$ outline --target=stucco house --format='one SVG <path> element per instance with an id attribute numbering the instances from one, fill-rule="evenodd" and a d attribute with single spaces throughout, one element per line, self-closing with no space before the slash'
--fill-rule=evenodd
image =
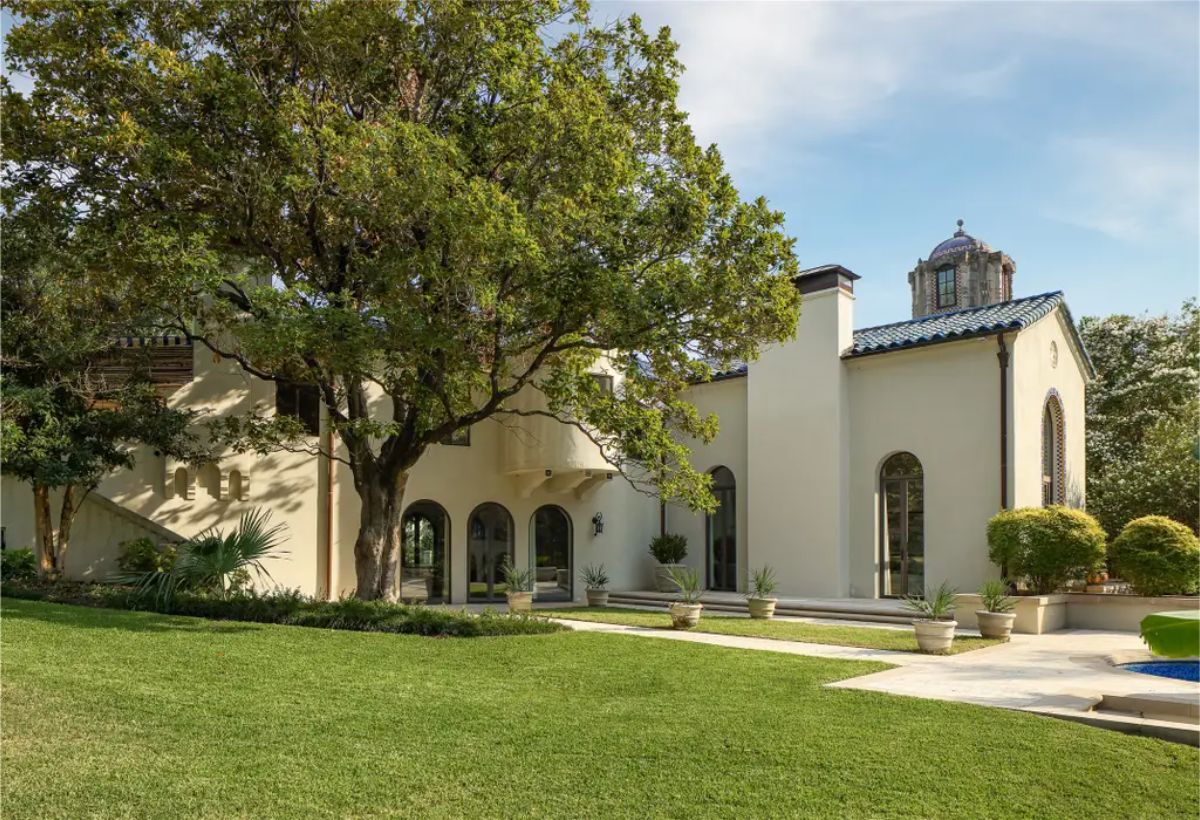
<path id="1" fill-rule="evenodd" d="M 627 485 L 582 432 L 546 419 L 480 423 L 458 438 L 431 448 L 415 467 L 408 485 L 402 573 L 403 595 L 453 603 L 496 600 L 502 557 L 537 568 L 537 596 L 545 600 L 582 600 L 578 571 L 585 564 L 604 563 L 616 589 L 649 588 L 653 567 L 647 542 L 663 528 L 689 537 L 689 559 L 712 590 L 744 590 L 750 567 L 773 565 L 784 596 L 877 598 L 915 593 L 945 580 L 965 590 L 998 573 L 986 557 L 985 524 L 1002 507 L 1084 503 L 1084 394 L 1092 369 L 1061 292 L 1013 298 L 1014 260 L 959 229 L 911 270 L 912 317 L 880 327 L 854 329 L 855 273 L 837 264 L 804 270 L 795 280 L 804 302 L 795 340 L 767 349 L 759 360 L 691 387 L 691 399 L 702 411 L 718 413 L 722 431 L 711 444 L 693 446 L 693 464 L 712 473 L 720 508 L 709 517 L 659 502 Z M 269 563 L 274 582 L 309 594 L 336 596 L 353 591 L 358 502 L 346 465 L 321 456 L 293 453 L 232 455 L 199 470 L 144 451 L 135 468 L 106 479 L 81 510 L 67 562 L 69 576 L 102 578 L 114 570 L 118 542 L 142 533 L 188 536 L 214 524 L 229 526 L 247 509 L 263 507 L 289 526 L 288 554 Z M 302 418 L 317 445 L 329 446 L 330 432 L 314 390 L 261 381 L 181 339 L 128 340 L 152 345 L 172 402 L 222 413 L 248 412 L 255 404 Z M 29 488 L 7 477 L 3 481 L 4 540 L 11 548 L 34 541 Z"/>

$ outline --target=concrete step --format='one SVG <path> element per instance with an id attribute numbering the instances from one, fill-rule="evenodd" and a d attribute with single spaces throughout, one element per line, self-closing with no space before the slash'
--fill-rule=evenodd
<path id="1" fill-rule="evenodd" d="M 776 615 L 787 617 L 801 617 L 878 623 L 910 625 L 913 618 L 912 614 L 906 612 L 899 604 L 888 601 L 865 600 L 861 603 L 843 600 L 797 599 L 781 598 L 776 607 Z M 676 598 L 674 594 L 643 591 L 615 591 L 610 593 L 609 605 L 639 606 L 665 610 Z M 732 594 L 717 595 L 708 592 L 700 598 L 706 609 L 711 611 L 745 613 L 747 609 L 745 600 Z"/>

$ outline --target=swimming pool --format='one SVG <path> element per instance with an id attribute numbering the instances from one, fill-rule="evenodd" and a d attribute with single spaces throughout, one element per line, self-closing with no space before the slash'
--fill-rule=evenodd
<path id="1" fill-rule="evenodd" d="M 1144 662 L 1120 664 L 1121 668 L 1134 672 L 1194 682 L 1200 682 L 1200 661 L 1151 661 Z"/>

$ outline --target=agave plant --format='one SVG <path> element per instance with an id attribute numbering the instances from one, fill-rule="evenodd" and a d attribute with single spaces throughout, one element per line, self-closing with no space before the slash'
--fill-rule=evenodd
<path id="1" fill-rule="evenodd" d="M 506 558 L 502 566 L 502 573 L 508 592 L 530 592 L 534 589 L 535 573 L 533 569 L 519 569 L 510 561 Z"/>
<path id="2" fill-rule="evenodd" d="M 270 512 L 260 509 L 243 513 L 237 526 L 227 534 L 215 527 L 207 529 L 180 546 L 178 559 L 168 572 L 154 571 L 123 579 L 134 584 L 142 594 L 152 594 L 161 602 L 169 601 L 178 590 L 204 590 L 212 592 L 224 599 L 238 586 L 240 579 L 248 579 L 252 573 L 259 578 L 272 579 L 262 562 L 268 557 L 286 553 L 278 549 L 287 527 L 282 523 L 268 528 Z"/>
<path id="3" fill-rule="evenodd" d="M 927 593 L 924 597 L 909 596 L 904 599 L 904 607 L 925 619 L 932 620 L 952 620 L 954 609 L 954 598 L 957 592 L 948 582 L 943 582 L 931 595 Z"/>
<path id="4" fill-rule="evenodd" d="M 772 597 L 778 586 L 774 569 L 770 565 L 765 565 L 760 568 L 751 571 L 749 589 L 746 594 L 746 598 L 768 599 Z"/>
<path id="5" fill-rule="evenodd" d="M 599 590 L 606 588 L 610 580 L 609 576 L 603 564 L 596 565 L 588 565 L 581 571 L 580 576 L 588 589 Z"/>
<path id="6" fill-rule="evenodd" d="M 699 603 L 702 591 L 699 573 L 694 569 L 686 567 L 672 567 L 669 572 L 671 579 L 679 588 L 679 601 L 685 604 L 694 604 Z"/>
<path id="7" fill-rule="evenodd" d="M 1015 601 L 1007 595 L 1007 589 L 1004 583 L 993 579 L 982 584 L 978 591 L 984 610 L 993 613 L 1008 613 L 1014 610 Z"/>

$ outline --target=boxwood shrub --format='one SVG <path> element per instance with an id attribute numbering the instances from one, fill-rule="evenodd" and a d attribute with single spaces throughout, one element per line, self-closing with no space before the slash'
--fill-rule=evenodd
<path id="1" fill-rule="evenodd" d="M 1102 563 L 1105 557 L 1105 533 L 1096 520 L 1084 511 L 1060 506 L 1049 506 L 1041 508 L 1020 508 L 1001 512 L 990 520 L 987 529 L 989 556 L 993 563 L 1005 568 L 1009 577 L 1015 579 L 1026 578 L 1032 590 L 1039 594 L 1053 593 L 1069 580 L 1082 577 Z"/>
<path id="2" fill-rule="evenodd" d="M 1200 585 L 1200 540 L 1190 528 L 1183 524 L 1163 516 L 1147 516 L 1130 521 L 1112 543 L 1108 551 L 1110 569 L 1120 578 L 1131 583 L 1136 592 L 1144 595 L 1185 594 L 1195 593 Z"/>
<path id="3" fill-rule="evenodd" d="M 266 593 L 242 592 L 224 599 L 200 592 L 177 592 L 168 604 L 148 595 L 138 595 L 132 587 L 118 584 L 88 584 L 61 582 L 50 584 L 5 581 L 2 588 L 3 595 L 19 598 L 107 608 L 141 610 L 219 620 L 233 620 L 335 629 L 445 637 L 468 637 L 545 634 L 561 631 L 566 627 L 537 617 L 487 612 L 477 615 L 446 607 L 412 606 L 380 601 L 363 601 L 356 599 L 321 601 L 290 591 Z"/>

